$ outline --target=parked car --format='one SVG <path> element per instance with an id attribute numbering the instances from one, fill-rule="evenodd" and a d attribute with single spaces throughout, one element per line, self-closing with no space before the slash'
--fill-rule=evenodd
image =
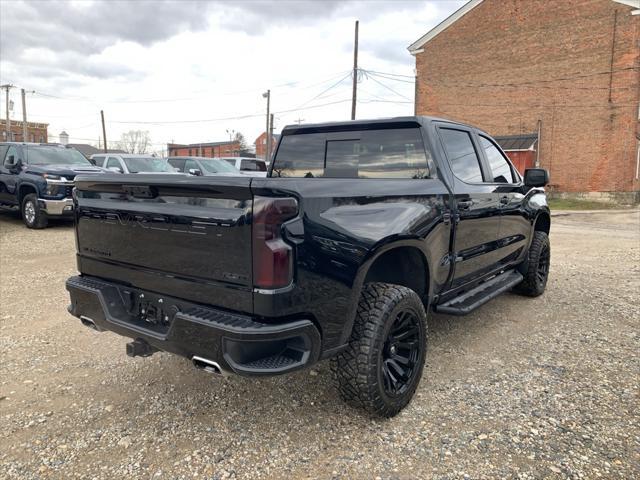
<path id="1" fill-rule="evenodd" d="M 256 158 L 238 157 L 221 157 L 221 159 L 232 165 L 246 175 L 250 176 L 263 177 L 267 177 L 268 165 L 264 160 Z"/>
<path id="2" fill-rule="evenodd" d="M 89 174 L 102 173 L 104 169 L 93 166 L 78 150 L 58 144 L 50 144 L 3 142 L 0 146 L 0 205 L 19 208 L 25 225 L 29 228 L 40 229 L 46 227 L 50 217 L 71 217 L 73 210 L 72 192 L 76 175 L 80 173 Z"/>
<path id="3" fill-rule="evenodd" d="M 187 173 L 191 175 L 202 176 L 242 176 L 242 173 L 234 167 L 226 162 L 218 158 L 199 157 L 191 156 L 177 156 L 168 158 L 168 163 L 178 171 L 183 173 Z"/>
<path id="4" fill-rule="evenodd" d="M 122 173 L 126 174 L 133 173 L 177 173 L 176 170 L 169 165 L 166 158 L 154 157 L 149 155 L 133 154 L 94 154 L 90 157 L 96 165 L 100 165 L 108 170 L 118 173 Z"/>
<path id="5" fill-rule="evenodd" d="M 510 288 L 529 297 L 544 293 L 550 267 L 550 214 L 544 190 L 549 178 L 545 169 L 527 169 L 523 180 L 496 142 L 486 133 L 469 125 L 428 117 L 404 117 L 392 119 L 288 126 L 284 128 L 269 178 L 206 177 L 187 183 L 169 178 L 150 178 L 143 183 L 130 177 L 117 184 L 114 176 L 77 179 L 77 238 L 79 275 L 66 281 L 72 302 L 68 310 L 90 328 L 109 330 L 136 340 L 126 346 L 129 356 L 145 356 L 161 350 L 189 357 L 195 366 L 217 374 L 257 376 L 284 374 L 330 358 L 343 399 L 380 416 L 393 416 L 409 403 L 422 376 L 427 348 L 427 313 L 431 310 L 454 315 L 465 315 Z M 95 209 L 95 197 L 100 197 L 100 209 Z"/>

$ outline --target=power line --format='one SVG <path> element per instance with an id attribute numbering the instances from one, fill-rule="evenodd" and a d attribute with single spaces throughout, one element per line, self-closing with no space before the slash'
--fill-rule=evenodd
<path id="1" fill-rule="evenodd" d="M 315 96 L 300 105 L 299 105 L 298 109 L 317 99 L 326 93 L 339 85 L 345 80 L 351 76 L 351 72 L 348 73 L 338 81 L 327 88 Z"/>
<path id="2" fill-rule="evenodd" d="M 398 92 L 392 88 L 377 80 L 372 76 L 367 77 L 372 80 L 388 90 L 401 97 L 406 99 L 407 100 L 411 100 L 410 98 Z"/>

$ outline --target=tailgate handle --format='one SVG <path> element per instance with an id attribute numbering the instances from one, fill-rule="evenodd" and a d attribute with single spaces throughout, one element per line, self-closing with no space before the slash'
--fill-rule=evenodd
<path id="1" fill-rule="evenodd" d="M 128 185 L 124 185 L 123 188 L 124 192 L 136 198 L 153 198 L 157 197 L 157 190 L 150 186 L 142 186 Z"/>

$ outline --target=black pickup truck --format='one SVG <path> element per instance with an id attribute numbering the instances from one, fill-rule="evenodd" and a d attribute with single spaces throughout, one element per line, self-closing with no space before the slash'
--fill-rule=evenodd
<path id="1" fill-rule="evenodd" d="M 134 340 L 126 346 L 129 356 L 147 356 L 160 349 L 190 358 L 196 366 L 216 374 L 271 375 L 294 371 L 331 357 L 340 394 L 345 400 L 380 416 L 395 416 L 411 399 L 422 375 L 427 345 L 427 312 L 431 310 L 456 315 L 465 314 L 510 288 L 532 297 L 544 293 L 550 262 L 549 230 L 550 216 L 543 187 L 549 180 L 545 169 L 529 169 L 523 180 L 490 135 L 470 126 L 429 117 L 404 117 L 391 119 L 290 126 L 283 130 L 268 178 L 147 175 L 106 175 L 77 177 L 75 200 L 78 275 L 66 281 L 71 300 L 69 311 L 90 328 L 113 331 Z"/>

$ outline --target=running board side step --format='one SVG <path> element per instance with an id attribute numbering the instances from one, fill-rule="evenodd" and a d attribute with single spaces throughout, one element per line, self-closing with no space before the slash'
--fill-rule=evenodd
<path id="1" fill-rule="evenodd" d="M 436 312 L 452 315 L 466 315 L 502 293 L 510 289 L 518 284 L 523 280 L 523 276 L 515 270 L 511 270 L 498 275 L 468 291 L 464 292 L 458 296 L 440 305 L 434 307 Z"/>

